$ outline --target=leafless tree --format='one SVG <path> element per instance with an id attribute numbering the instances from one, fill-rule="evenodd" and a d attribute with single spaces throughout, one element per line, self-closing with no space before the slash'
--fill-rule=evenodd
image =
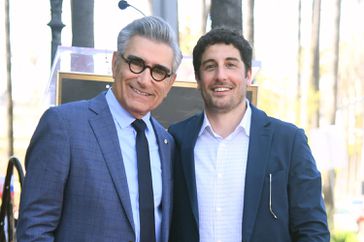
<path id="1" fill-rule="evenodd" d="M 309 106 L 312 111 L 309 116 L 309 125 L 312 127 L 319 127 L 320 112 L 319 103 L 319 91 L 320 69 L 320 22 L 321 0 L 313 0 L 312 9 L 312 25 L 311 48 L 311 66 L 310 89 L 310 93 L 309 100 L 310 104 Z"/>
<path id="2" fill-rule="evenodd" d="M 203 10 L 202 16 L 202 20 L 201 33 L 205 33 L 206 31 L 208 15 L 210 11 L 210 4 L 211 6 L 210 2 L 207 2 L 207 0 L 202 0 L 202 12 Z"/>
<path id="3" fill-rule="evenodd" d="M 301 33 L 301 28 L 302 8 L 302 0 L 298 0 L 298 12 L 297 10 L 298 16 L 298 30 L 297 35 L 298 33 L 297 40 L 297 44 L 298 48 L 297 49 L 297 79 L 296 98 L 296 121 L 298 124 L 301 120 L 301 97 L 302 95 L 301 90 L 301 86 L 302 58 L 302 52 Z"/>
<path id="4" fill-rule="evenodd" d="M 341 0 L 336 0 L 335 3 L 335 20 L 334 37 L 333 42 L 334 40 L 334 46 L 333 67 L 333 71 L 334 85 L 333 90 L 334 96 L 333 111 L 331 115 L 331 124 L 335 124 L 336 120 L 336 112 L 338 104 L 337 105 L 338 87 L 338 79 L 339 59 L 339 53 L 340 33 L 340 29 L 341 9 Z"/>
<path id="5" fill-rule="evenodd" d="M 6 59 L 7 81 L 7 107 L 8 113 L 7 117 L 8 121 L 8 130 L 7 134 L 8 140 L 8 155 L 9 157 L 13 155 L 14 153 L 14 146 L 13 125 L 13 109 L 12 88 L 11 67 L 11 53 L 10 32 L 10 28 L 9 7 L 9 0 L 5 0 L 5 28 L 6 50 Z"/>
<path id="6" fill-rule="evenodd" d="M 246 37 L 249 42 L 250 42 L 253 47 L 254 45 L 254 5 L 255 1 L 253 0 L 247 0 L 246 3 L 246 8 L 244 9 L 247 9 L 246 14 L 246 20 L 247 22 L 245 26 L 247 27 L 246 33 Z"/>
<path id="7" fill-rule="evenodd" d="M 331 110 L 330 119 L 330 124 L 335 124 L 336 122 L 337 99 L 338 91 L 338 78 L 339 56 L 340 30 L 341 5 L 341 0 L 336 0 L 334 3 L 334 22 L 335 26 L 334 30 L 333 43 L 334 48 L 332 69 L 333 83 L 334 81 L 333 88 L 333 106 Z M 334 169 L 331 169 L 323 173 L 324 184 L 323 191 L 325 196 L 326 208 L 327 206 L 329 224 L 332 224 L 333 220 L 333 214 L 335 206 L 335 202 L 334 195 L 336 179 L 336 173 Z M 351 166 L 352 164 L 348 165 Z"/>

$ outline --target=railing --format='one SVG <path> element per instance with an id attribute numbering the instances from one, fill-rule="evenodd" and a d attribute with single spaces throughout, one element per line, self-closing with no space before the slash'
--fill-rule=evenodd
<path id="1" fill-rule="evenodd" d="M 20 186 L 21 189 L 23 183 L 24 177 L 24 173 L 20 162 L 16 157 L 11 157 L 8 163 L 6 176 L 4 182 L 1 207 L 0 214 L 0 242 L 16 242 L 15 232 L 16 224 L 16 219 L 14 218 L 13 203 L 14 202 L 11 196 L 11 180 L 14 170 L 14 166 L 16 169 L 18 174 Z"/>

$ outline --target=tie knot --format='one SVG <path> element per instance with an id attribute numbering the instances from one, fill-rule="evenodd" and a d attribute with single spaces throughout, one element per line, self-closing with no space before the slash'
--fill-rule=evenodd
<path id="1" fill-rule="evenodd" d="M 138 132 L 144 132 L 146 128 L 146 126 L 145 122 L 141 119 L 136 119 L 132 124 L 133 128 Z"/>

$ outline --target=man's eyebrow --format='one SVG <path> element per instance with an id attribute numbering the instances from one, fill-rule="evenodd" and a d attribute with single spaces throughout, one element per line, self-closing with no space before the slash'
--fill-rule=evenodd
<path id="1" fill-rule="evenodd" d="M 145 62 L 142 58 L 134 55 L 128 55 L 127 58 L 130 59 L 137 60 Z"/>
<path id="2" fill-rule="evenodd" d="M 163 65 L 157 64 L 152 67 L 157 67 L 164 70 L 165 71 L 169 74 L 171 73 L 171 70 L 167 67 Z"/>
<path id="3" fill-rule="evenodd" d="M 239 63 L 240 59 L 239 58 L 233 57 L 228 57 L 223 60 L 228 61 L 238 61 Z M 216 60 L 214 59 L 208 59 L 204 61 L 200 64 L 203 65 L 207 63 L 213 62 L 216 63 Z"/>
<path id="4" fill-rule="evenodd" d="M 217 62 L 213 59 L 208 59 L 204 61 L 200 64 L 203 65 L 210 62 Z"/>
<path id="5" fill-rule="evenodd" d="M 128 55 L 128 57 L 127 58 L 143 62 L 144 64 L 148 64 L 146 62 L 143 58 L 136 56 L 132 55 Z M 171 73 L 171 70 L 167 67 L 161 64 L 154 64 L 156 65 L 152 65 L 152 67 L 157 67 L 165 70 L 167 73 Z"/>
<path id="6" fill-rule="evenodd" d="M 224 60 L 233 61 L 240 61 L 240 59 L 235 57 L 228 57 Z"/>

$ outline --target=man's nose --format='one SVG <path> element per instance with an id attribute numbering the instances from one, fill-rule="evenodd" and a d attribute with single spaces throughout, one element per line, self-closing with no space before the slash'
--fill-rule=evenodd
<path id="1" fill-rule="evenodd" d="M 143 83 L 147 83 L 153 81 L 152 79 L 151 72 L 151 68 L 149 66 L 145 66 L 147 67 L 139 74 L 139 76 L 138 80 Z"/>
<path id="2" fill-rule="evenodd" d="M 227 74 L 227 70 L 223 67 L 225 66 L 221 66 L 217 68 L 217 71 L 216 76 L 219 80 L 223 80 L 226 79 Z"/>

